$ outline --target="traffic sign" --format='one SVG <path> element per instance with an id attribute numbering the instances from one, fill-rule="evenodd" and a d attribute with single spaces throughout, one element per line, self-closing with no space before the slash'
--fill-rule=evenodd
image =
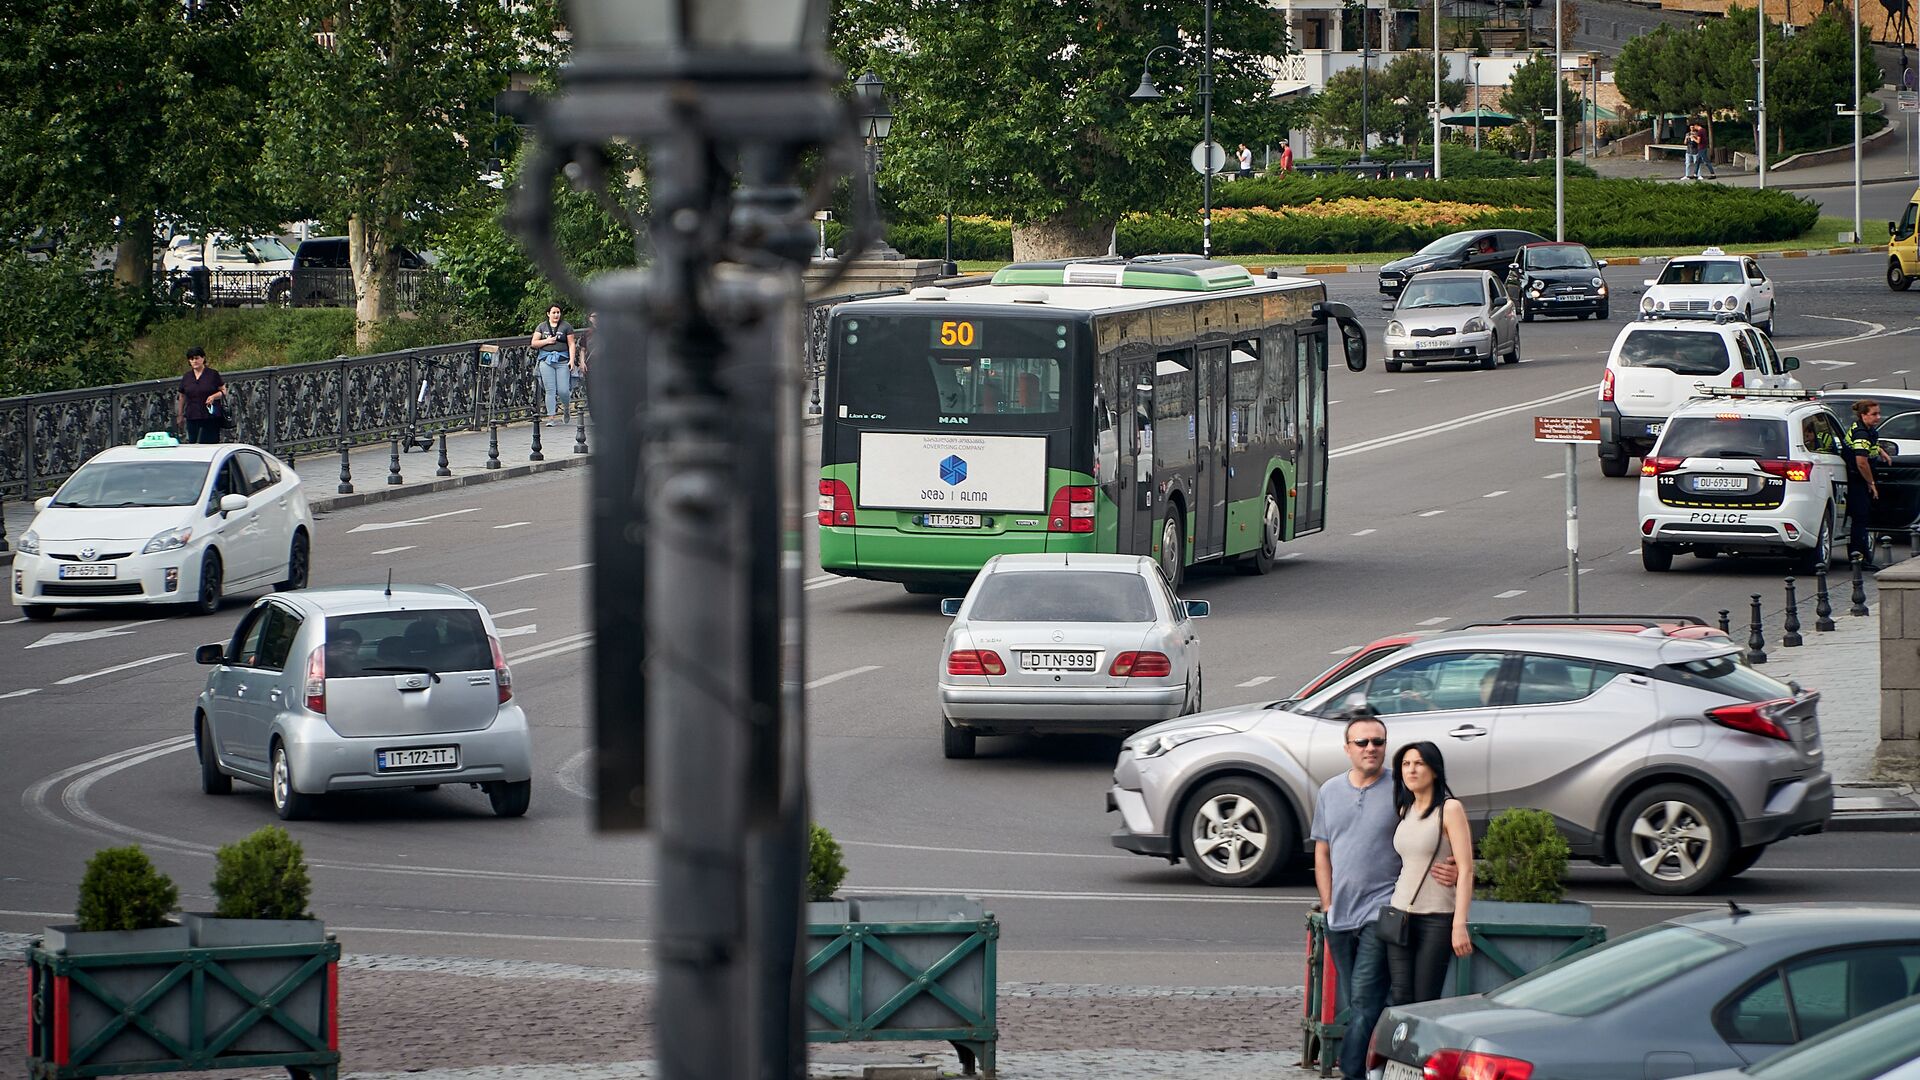
<path id="1" fill-rule="evenodd" d="M 1920 112 L 1920 91 L 1899 91 L 1897 95 L 1897 108 L 1903 112 Z"/>
<path id="2" fill-rule="evenodd" d="M 1204 174 L 1209 172 L 1218 173 L 1225 171 L 1229 159 L 1228 152 L 1224 146 L 1217 143 L 1196 143 L 1190 154 L 1190 161 L 1195 171 Z M 1207 160 L 1211 149 L 1211 163 Z"/>
<path id="3" fill-rule="evenodd" d="M 1600 419 L 1593 417 L 1558 417 L 1536 416 L 1534 420 L 1534 439 L 1538 442 L 1567 443 L 1598 443 L 1600 439 Z"/>

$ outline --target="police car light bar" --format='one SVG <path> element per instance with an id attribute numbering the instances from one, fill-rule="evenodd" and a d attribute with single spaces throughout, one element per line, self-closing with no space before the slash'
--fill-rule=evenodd
<path id="1" fill-rule="evenodd" d="M 1700 384 L 1695 384 L 1696 396 L 1715 398 L 1767 398 L 1797 400 L 1813 400 L 1818 392 L 1803 388 L 1768 388 L 1734 387 Z"/>
<path id="2" fill-rule="evenodd" d="M 1651 321 L 1667 319 L 1682 320 L 1711 320 L 1717 325 L 1732 322 L 1745 322 L 1743 312 L 1684 311 L 1676 310 L 1642 309 L 1639 316 L 1641 321 Z"/>

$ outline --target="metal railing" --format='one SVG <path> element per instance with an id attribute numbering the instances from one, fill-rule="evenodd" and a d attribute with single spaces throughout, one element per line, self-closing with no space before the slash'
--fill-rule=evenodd
<path id="1" fill-rule="evenodd" d="M 163 287 L 164 300 L 177 306 L 218 307 L 297 306 L 304 307 L 353 307 L 357 294 L 349 268 L 299 268 L 294 270 L 208 269 L 195 268 L 168 272 Z M 403 311 L 418 310 L 424 299 L 445 282 L 445 275 L 434 269 L 398 269 L 394 284 L 396 308 Z"/>

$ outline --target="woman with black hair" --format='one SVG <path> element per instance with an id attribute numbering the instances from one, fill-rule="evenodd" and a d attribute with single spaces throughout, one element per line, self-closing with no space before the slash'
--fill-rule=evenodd
<path id="1" fill-rule="evenodd" d="M 1395 754 L 1392 773 L 1395 806 L 1401 819 L 1392 838 L 1402 866 L 1390 906 L 1408 914 L 1405 943 L 1386 942 L 1391 1003 L 1397 1005 L 1440 998 L 1450 953 L 1465 958 L 1473 952 L 1467 925 L 1473 887 L 1472 835 L 1463 804 L 1450 794 L 1441 752 L 1431 741 L 1418 741 L 1402 747 Z M 1429 879 L 1429 866 L 1450 856 L 1458 866 L 1458 880 L 1450 890 Z"/>

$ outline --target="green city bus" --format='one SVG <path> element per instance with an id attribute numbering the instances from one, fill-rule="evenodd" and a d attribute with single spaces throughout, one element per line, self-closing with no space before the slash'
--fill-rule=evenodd
<path id="1" fill-rule="evenodd" d="M 829 318 L 818 520 L 821 566 L 833 574 L 903 583 L 910 593 L 959 589 L 994 554 L 1022 552 L 1148 553 L 1177 588 L 1188 565 L 1229 560 L 1252 574 L 1271 571 L 1283 542 L 1324 528 L 1327 491 L 1327 376 L 1329 323 L 1335 324 L 1349 369 L 1364 370 L 1366 340 L 1349 307 L 1329 301 L 1319 279 L 1252 276 L 1245 268 L 1188 255 L 1014 263 L 980 286 L 914 289 L 909 295 L 845 302 Z"/>

